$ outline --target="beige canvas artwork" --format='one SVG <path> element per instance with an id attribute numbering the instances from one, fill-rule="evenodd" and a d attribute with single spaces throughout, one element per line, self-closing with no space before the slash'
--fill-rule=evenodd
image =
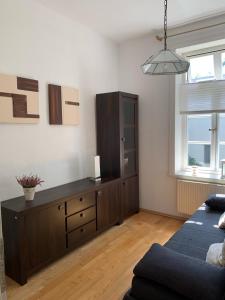
<path id="1" fill-rule="evenodd" d="M 49 87 L 49 108 L 50 120 L 50 124 L 61 125 L 78 125 L 80 122 L 80 109 L 79 90 L 74 88 L 55 85 L 50 84 Z"/>
<path id="2" fill-rule="evenodd" d="M 38 88 L 38 81 L 36 80 L 30 79 L 9 75 L 0 74 L 0 123 L 38 123 L 39 119 L 39 102 L 38 95 L 39 97 Z"/>

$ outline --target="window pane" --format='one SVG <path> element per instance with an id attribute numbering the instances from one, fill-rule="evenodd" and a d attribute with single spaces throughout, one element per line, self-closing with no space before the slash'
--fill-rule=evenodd
<path id="1" fill-rule="evenodd" d="M 203 167 L 210 167 L 211 147 L 211 131 L 209 131 L 212 125 L 212 114 L 208 114 L 206 115 L 189 115 L 187 118 L 187 122 L 188 154 L 188 165 L 190 166 L 195 165 Z"/>
<path id="2" fill-rule="evenodd" d="M 211 127 L 211 115 L 190 115 L 192 116 L 188 116 L 188 141 L 194 141 L 211 142 L 211 133 L 209 130 Z"/>
<path id="3" fill-rule="evenodd" d="M 218 132 L 219 142 L 225 142 L 225 114 L 219 114 L 219 128 Z"/>
<path id="4" fill-rule="evenodd" d="M 222 53 L 222 77 L 225 78 L 225 53 Z"/>
<path id="5" fill-rule="evenodd" d="M 188 147 L 188 165 L 191 166 L 195 165 L 203 167 L 210 167 L 210 156 L 211 146 L 208 144 L 189 144 Z"/>
<path id="6" fill-rule="evenodd" d="M 221 160 L 224 159 L 225 159 L 225 114 L 219 114 L 219 123 L 218 134 L 219 150 L 219 165 L 221 168 Z"/>
<path id="7" fill-rule="evenodd" d="M 225 159 L 225 144 L 221 144 L 220 142 L 219 147 L 219 166 L 221 169 L 221 160 L 224 159 Z"/>
<path id="8" fill-rule="evenodd" d="M 209 56 L 205 56 L 193 58 L 190 59 L 190 82 L 197 82 L 211 80 L 215 79 L 214 64 L 214 62 L 213 55 L 207 55 Z"/>

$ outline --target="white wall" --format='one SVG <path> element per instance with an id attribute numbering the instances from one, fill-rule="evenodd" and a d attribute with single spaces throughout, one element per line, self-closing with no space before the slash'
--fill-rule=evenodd
<path id="1" fill-rule="evenodd" d="M 118 46 L 91 30 L 79 24 L 66 19 L 32 0 L 0 0 L 0 34 L 1 38 L 0 55 L 0 73 L 19 75 L 39 80 L 40 94 L 40 123 L 36 125 L 6 125 L 0 124 L 0 195 L 1 201 L 23 193 L 17 183 L 14 176 L 32 172 L 39 174 L 45 181 L 42 187 L 44 189 L 88 176 L 89 170 L 88 158 L 96 152 L 95 131 L 95 117 L 94 102 L 96 93 L 118 90 Z M 77 87 L 80 89 L 81 105 L 81 123 L 78 127 L 70 126 L 48 126 L 48 112 L 47 83 L 52 83 Z"/>
<path id="2" fill-rule="evenodd" d="M 170 111 L 172 103 L 170 103 L 170 78 L 167 76 L 149 76 L 143 75 L 140 66 L 149 56 L 157 52 L 162 46 L 152 35 L 134 40 L 128 41 L 120 45 L 120 62 L 119 89 L 139 94 L 139 148 L 140 178 L 140 195 L 141 207 L 146 209 L 177 215 L 176 204 L 176 181 L 174 177 L 169 176 L 170 124 Z"/>

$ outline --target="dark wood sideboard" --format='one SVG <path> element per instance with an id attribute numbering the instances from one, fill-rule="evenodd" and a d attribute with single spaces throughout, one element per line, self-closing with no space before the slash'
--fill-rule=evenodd
<path id="1" fill-rule="evenodd" d="M 126 211 L 131 210 L 135 207 L 138 212 L 138 192 L 136 183 L 137 177 L 133 177 L 126 180 L 118 179 L 106 180 L 101 183 L 97 184 L 87 179 L 74 182 L 42 191 L 36 193 L 34 201 L 29 202 L 25 201 L 23 196 L 2 202 L 2 223 L 5 253 L 5 266 L 7 275 L 22 285 L 26 283 L 28 277 L 43 267 L 89 240 L 114 225 L 121 223 L 126 216 Z M 129 202 L 132 208 L 126 207 Z"/>
<path id="2" fill-rule="evenodd" d="M 101 169 L 102 177 L 111 179 L 103 179 L 101 183 L 96 183 L 88 179 L 84 179 L 45 190 L 36 193 L 34 201 L 24 201 L 24 197 L 19 197 L 5 201 L 1 203 L 2 213 L 2 225 L 4 241 L 6 274 L 22 285 L 26 283 L 29 276 L 50 263 L 116 224 L 121 224 L 125 218 L 139 211 L 139 188 L 138 165 L 138 99 L 137 95 L 120 92 L 97 94 L 96 101 L 97 143 L 97 151 L 101 158 Z"/>

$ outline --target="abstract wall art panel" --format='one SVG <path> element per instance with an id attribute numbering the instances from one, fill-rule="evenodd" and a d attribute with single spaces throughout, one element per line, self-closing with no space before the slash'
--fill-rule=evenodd
<path id="1" fill-rule="evenodd" d="M 78 125 L 80 121 L 80 111 L 79 90 L 74 88 L 55 85 L 49 84 L 48 88 L 49 92 L 49 120 L 50 124 L 57 125 Z"/>
<path id="2" fill-rule="evenodd" d="M 40 117 L 39 114 L 39 103 L 38 94 L 39 96 L 38 81 L 36 80 L 30 79 L 9 75 L 0 74 L 0 123 L 34 123 L 38 123 Z"/>

